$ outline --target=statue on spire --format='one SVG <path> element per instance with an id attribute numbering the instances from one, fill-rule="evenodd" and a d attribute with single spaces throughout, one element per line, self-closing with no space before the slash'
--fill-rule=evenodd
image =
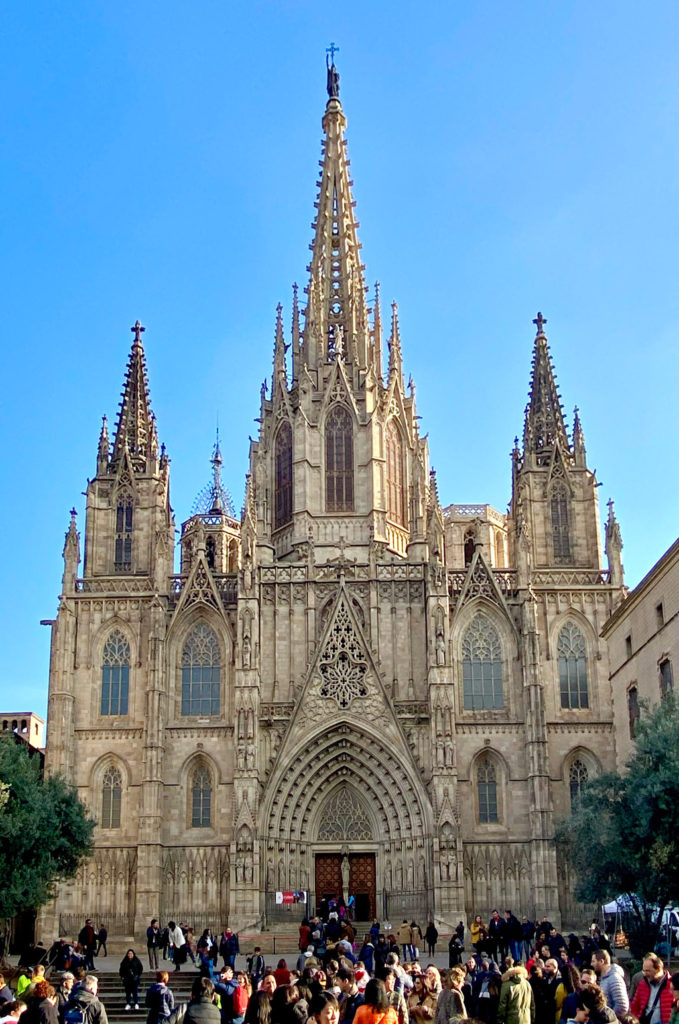
<path id="1" fill-rule="evenodd" d="M 334 57 L 335 53 L 340 51 L 333 41 L 326 50 L 327 86 L 327 90 L 329 98 L 339 98 L 339 74 L 335 66 Z"/>

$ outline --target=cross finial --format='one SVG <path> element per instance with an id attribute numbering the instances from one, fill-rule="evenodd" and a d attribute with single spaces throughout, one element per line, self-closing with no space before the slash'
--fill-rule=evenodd
<path id="1" fill-rule="evenodd" d="M 331 42 L 330 46 L 326 48 L 326 53 L 330 55 L 330 64 L 334 66 L 334 57 L 335 53 L 340 51 L 340 48 L 333 42 Z"/>
<path id="2" fill-rule="evenodd" d="M 135 342 L 141 342 L 141 335 L 146 329 L 138 319 L 134 325 L 134 326 L 130 328 L 131 332 L 135 335 Z"/>
<path id="3" fill-rule="evenodd" d="M 542 313 L 538 312 L 536 318 L 532 321 L 537 327 L 537 335 L 541 335 L 544 334 L 543 326 L 547 323 L 547 319 L 543 317 Z"/>
<path id="4" fill-rule="evenodd" d="M 333 42 L 326 50 L 327 84 L 327 90 L 329 98 L 339 98 L 339 75 L 336 69 L 334 61 L 335 53 L 339 52 L 339 48 Z"/>
<path id="5" fill-rule="evenodd" d="M 77 516 L 77 511 L 74 506 L 70 511 L 70 516 L 74 521 Z"/>

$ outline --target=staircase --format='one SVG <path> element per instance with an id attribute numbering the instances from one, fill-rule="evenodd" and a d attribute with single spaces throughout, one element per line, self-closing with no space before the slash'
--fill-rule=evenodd
<path id="1" fill-rule="evenodd" d="M 145 972 L 139 984 L 139 1010 L 125 1011 L 126 1000 L 121 978 L 116 973 L 98 973 L 99 988 L 98 995 L 106 1010 L 109 1024 L 122 1024 L 126 1021 L 138 1024 L 145 1021 L 148 1011 L 144 1005 L 145 994 L 148 988 L 155 980 L 155 972 Z M 176 974 L 170 973 L 169 986 L 173 992 L 176 1006 L 183 1002 L 188 1002 L 192 984 L 197 974 L 190 964 L 188 969 Z"/>

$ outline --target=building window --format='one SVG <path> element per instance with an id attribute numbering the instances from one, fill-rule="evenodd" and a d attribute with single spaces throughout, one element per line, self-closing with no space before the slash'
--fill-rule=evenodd
<path id="1" fill-rule="evenodd" d="M 479 822 L 483 824 L 499 823 L 497 791 L 497 777 L 495 765 L 491 759 L 486 756 L 479 762 L 477 770 L 477 786 Z"/>
<path id="2" fill-rule="evenodd" d="M 553 549 L 554 560 L 557 564 L 570 562 L 571 558 L 569 527 L 569 503 L 567 486 L 562 482 L 556 482 L 552 489 L 551 496 L 551 514 Z"/>
<path id="3" fill-rule="evenodd" d="M 209 828 L 211 824 L 211 809 L 212 789 L 211 776 L 205 765 L 200 764 L 193 771 L 191 783 L 191 827 L 196 828 Z"/>
<path id="4" fill-rule="evenodd" d="M 341 406 L 335 406 L 327 417 L 325 430 L 326 458 L 326 511 L 337 512 L 352 512 L 354 505 L 353 454 L 353 436 L 351 416 L 347 410 Z"/>
<path id="5" fill-rule="evenodd" d="M 133 518 L 133 503 L 131 498 L 125 497 L 118 500 L 116 515 L 115 551 L 114 564 L 115 572 L 130 572 L 132 565 L 132 540 Z"/>
<path id="6" fill-rule="evenodd" d="M 636 734 L 637 724 L 640 718 L 640 708 L 638 694 L 638 690 L 636 685 L 632 685 L 628 690 L 627 701 L 628 706 L 629 728 L 630 738 L 634 739 Z"/>
<path id="7" fill-rule="evenodd" d="M 478 614 L 472 621 L 464 636 L 462 647 L 463 661 L 463 701 L 465 710 L 491 710 L 500 709 L 504 706 L 501 649 L 499 634 L 489 618 L 483 614 Z"/>
<path id="8" fill-rule="evenodd" d="M 476 539 L 475 531 L 473 528 L 469 528 L 464 535 L 464 563 L 465 567 L 470 566 L 474 554 Z"/>
<path id="9" fill-rule="evenodd" d="M 111 634 L 104 645 L 102 661 L 101 709 L 101 715 L 126 715 L 128 711 L 129 677 L 130 669 L 130 646 L 128 640 L 117 628 Z"/>
<path id="10" fill-rule="evenodd" d="M 205 715 L 217 715 L 220 710 L 220 660 L 218 640 L 214 630 L 206 623 L 199 623 L 190 633 L 183 648 L 182 661 L 182 699 L 181 712 L 183 716 Z"/>
<path id="11" fill-rule="evenodd" d="M 387 512 L 388 518 L 402 526 L 406 526 L 406 498 L 404 480 L 404 458 L 402 434 L 393 419 L 388 422 L 385 433 L 385 446 L 387 481 Z"/>
<path id="12" fill-rule="evenodd" d="M 107 829 L 118 829 L 121 825 L 121 809 L 122 777 L 120 771 L 111 765 L 106 771 L 103 778 L 101 827 Z"/>
<path id="13" fill-rule="evenodd" d="M 659 663 L 660 681 L 660 694 L 662 700 L 673 690 L 673 676 L 671 663 L 669 659 L 665 659 Z"/>
<path id="14" fill-rule="evenodd" d="M 206 545 L 206 560 L 209 568 L 214 569 L 216 561 L 216 546 L 214 537 L 211 536 L 207 538 Z"/>
<path id="15" fill-rule="evenodd" d="M 656 607 L 656 623 L 658 629 L 662 628 L 664 624 L 664 611 L 663 604 L 661 601 Z"/>
<path id="16" fill-rule="evenodd" d="M 275 490 L 274 529 L 287 523 L 292 519 L 293 503 L 293 455 L 291 426 L 287 421 L 283 421 L 276 435 L 275 450 Z"/>
<path id="17" fill-rule="evenodd" d="M 571 806 L 572 811 L 576 810 L 584 789 L 588 781 L 589 773 L 585 764 L 579 759 L 575 759 L 570 766 L 569 775 L 569 782 Z"/>
<path id="18" fill-rule="evenodd" d="M 632 645 L 632 638 L 629 634 L 625 639 L 625 646 L 626 658 L 629 659 L 632 657 L 633 650 Z"/>
<path id="19" fill-rule="evenodd" d="M 560 631 L 557 644 L 557 650 L 561 703 L 562 708 L 580 709 L 589 708 L 588 695 L 586 649 L 585 641 L 581 631 L 574 622 L 568 621 Z"/>

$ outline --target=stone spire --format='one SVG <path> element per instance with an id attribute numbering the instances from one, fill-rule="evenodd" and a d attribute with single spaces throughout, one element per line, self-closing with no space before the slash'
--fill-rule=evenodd
<path id="1" fill-rule="evenodd" d="M 399 379 L 402 383 L 402 369 L 403 365 L 397 302 L 393 301 L 392 306 L 391 334 L 389 341 L 389 380 L 395 373 Z"/>
<path id="2" fill-rule="evenodd" d="M 110 448 L 107 415 L 102 416 L 102 425 L 99 438 L 97 460 L 97 475 L 105 474 L 109 468 Z"/>
<path id="3" fill-rule="evenodd" d="M 533 456 L 538 466 L 548 464 L 556 444 L 560 446 L 564 455 L 570 453 L 570 449 L 548 343 L 544 330 L 545 318 L 539 312 L 534 322 L 537 328 L 533 356 L 529 400 L 526 412 L 524 428 L 524 459 Z"/>
<path id="4" fill-rule="evenodd" d="M 76 582 L 80 557 L 79 534 L 77 530 L 76 520 L 77 512 L 73 507 L 70 512 L 70 520 L 69 527 L 66 533 L 63 551 L 64 569 L 62 580 L 62 589 L 64 594 L 74 594 L 76 590 Z"/>
<path id="5" fill-rule="evenodd" d="M 127 368 L 113 444 L 111 463 L 114 467 L 123 456 L 127 446 L 135 470 L 144 471 L 150 454 L 152 430 L 150 403 L 142 335 L 145 330 L 138 319 L 131 331 L 135 334 Z"/>
<path id="6" fill-rule="evenodd" d="M 279 303 L 276 310 L 276 321 L 274 350 L 273 371 L 273 386 L 281 375 L 284 383 L 287 387 L 286 374 L 286 347 L 284 337 L 284 332 L 282 314 L 282 305 Z"/>
<path id="7" fill-rule="evenodd" d="M 367 368 L 370 355 L 369 326 L 363 274 L 357 230 L 359 225 L 355 217 L 345 138 L 346 119 L 339 99 L 338 76 L 333 62 L 328 68 L 328 101 L 322 123 L 325 135 L 316 207 L 317 213 L 313 224 L 314 236 L 310 247 L 312 252 L 305 319 L 305 359 L 311 369 L 333 358 L 338 339 L 342 340 L 342 351 L 345 361 Z"/>
<path id="8" fill-rule="evenodd" d="M 301 341 L 300 322 L 298 292 L 298 286 L 296 282 L 293 287 L 292 322 L 292 377 L 294 382 L 298 379 L 300 370 L 301 354 Z"/>
<path id="9" fill-rule="evenodd" d="M 573 434 L 573 449 L 576 465 L 586 467 L 586 452 L 584 436 L 578 408 L 576 405 L 574 409 Z"/>
<path id="10" fill-rule="evenodd" d="M 199 493 L 196 498 L 192 510 L 192 515 L 200 514 L 205 515 L 217 515 L 224 513 L 235 519 L 235 512 L 232 499 L 228 491 L 222 482 L 221 475 L 223 463 L 219 439 L 219 428 L 217 428 L 216 439 L 211 460 L 212 470 L 212 480 Z"/>
<path id="11" fill-rule="evenodd" d="M 376 281 L 375 286 L 374 308 L 373 317 L 373 361 L 375 374 L 378 380 L 382 380 L 383 367 L 382 356 L 382 326 L 381 311 L 380 284 Z"/>
<path id="12" fill-rule="evenodd" d="M 615 516 L 613 499 L 609 499 L 608 504 L 608 516 L 605 529 L 605 548 L 610 574 L 610 581 L 613 586 L 624 587 L 624 571 L 622 563 L 621 552 L 623 546 L 619 524 Z"/>

